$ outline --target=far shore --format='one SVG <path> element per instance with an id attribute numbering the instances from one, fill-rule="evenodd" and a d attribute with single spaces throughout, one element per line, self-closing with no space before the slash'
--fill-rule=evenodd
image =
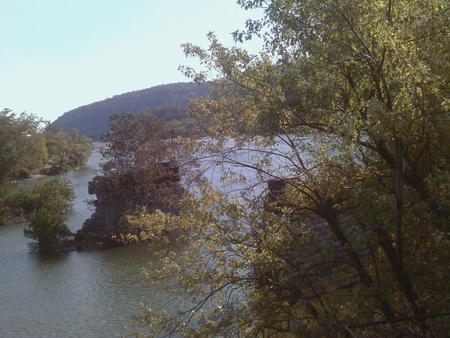
<path id="1" fill-rule="evenodd" d="M 44 174 L 38 173 L 34 174 L 30 174 L 28 178 L 26 179 L 34 179 L 41 178 L 49 176 Z"/>

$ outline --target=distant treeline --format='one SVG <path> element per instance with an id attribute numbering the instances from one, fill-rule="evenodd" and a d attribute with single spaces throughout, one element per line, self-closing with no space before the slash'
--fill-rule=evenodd
<path id="1" fill-rule="evenodd" d="M 27 178 L 33 173 L 60 174 L 84 166 L 90 156 L 92 148 L 92 140 L 86 136 L 81 134 L 76 130 L 72 130 L 67 133 L 63 132 L 59 127 L 52 125 L 45 125 L 44 121 L 34 115 L 23 113 L 18 115 L 7 109 L 3 109 L 0 113 L 0 186 L 7 182 Z"/>
<path id="2" fill-rule="evenodd" d="M 77 108 L 65 113 L 52 124 L 59 127 L 66 132 L 76 128 L 82 134 L 88 136 L 94 140 L 99 140 L 102 134 L 108 131 L 108 127 L 109 117 L 114 114 L 119 114 L 123 112 L 131 112 L 138 116 L 144 111 L 156 116 L 167 121 L 169 128 L 173 129 L 179 134 L 185 134 L 192 131 L 195 124 L 194 119 L 186 114 L 190 104 L 189 98 L 194 97 L 210 97 L 210 84 L 198 84 L 190 82 L 188 83 L 179 83 L 162 85 L 142 90 L 130 92 Z"/>

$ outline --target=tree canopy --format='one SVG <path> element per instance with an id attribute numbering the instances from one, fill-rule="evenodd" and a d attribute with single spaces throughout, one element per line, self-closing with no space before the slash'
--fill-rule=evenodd
<path id="1" fill-rule="evenodd" d="M 153 281 L 172 275 L 179 281 L 180 294 L 189 296 L 193 304 L 177 314 L 162 314 L 148 309 L 141 323 L 154 334 L 181 332 L 189 337 L 345 337 L 345 327 L 368 322 L 415 317 L 417 320 L 359 328 L 358 335 L 367 337 L 396 336 L 402 337 L 445 336 L 450 330 L 448 319 L 428 321 L 423 316 L 449 311 L 450 238 L 449 229 L 449 113 L 450 84 L 449 6 L 447 1 L 323 0 L 289 1 L 238 0 L 244 9 L 262 8 L 265 14 L 260 20 L 248 21 L 245 30 L 233 33 L 238 42 L 260 35 L 265 40 L 265 50 L 254 56 L 239 48 L 225 48 L 211 32 L 208 51 L 190 44 L 183 45 L 186 55 L 198 58 L 205 69 L 198 71 L 188 68 L 182 69 L 196 81 L 207 81 L 214 73 L 214 99 L 195 101 L 194 114 L 212 118 L 213 142 L 203 142 L 204 150 L 222 167 L 223 183 L 239 189 L 233 193 L 207 188 L 199 190 L 183 214 L 184 220 L 192 224 L 191 243 L 182 254 L 164 256 L 160 267 L 147 271 Z M 264 187 L 271 178 L 285 187 L 275 196 L 264 194 Z M 252 170 L 256 173 L 250 178 L 246 173 Z"/>
<path id="2" fill-rule="evenodd" d="M 43 120 L 32 114 L 23 113 L 19 115 L 16 114 L 9 109 L 3 109 L 0 113 L 0 186 L 6 182 L 21 179 L 28 178 L 31 172 L 38 172 L 45 169 L 45 173 L 58 174 L 79 168 L 85 165 L 91 153 L 92 147 L 92 141 L 88 137 L 79 134 L 78 130 L 72 130 L 67 134 L 63 132 L 58 128 L 50 125 Z"/>
<path id="3" fill-rule="evenodd" d="M 86 136 L 80 134 L 78 130 L 74 129 L 68 133 L 64 133 L 60 128 L 52 125 L 48 125 L 44 133 L 48 155 L 47 162 L 49 166 L 47 171 L 51 174 L 61 174 L 84 166 L 87 162 L 90 156 L 93 147 L 92 140 Z"/>
<path id="4" fill-rule="evenodd" d="M 179 139 L 173 137 L 173 133 L 167 126 L 165 121 L 147 112 L 142 113 L 138 118 L 132 112 L 112 115 L 109 124 L 110 130 L 103 135 L 102 139 L 105 143 L 105 147 L 101 149 L 102 160 L 98 177 L 94 178 L 98 196 L 103 195 L 102 199 L 110 199 L 114 209 L 116 224 L 113 224 L 115 235 L 136 235 L 137 228 L 145 229 L 143 214 L 151 213 L 163 210 L 169 214 L 176 214 L 177 205 L 182 193 L 180 186 L 176 184 L 179 180 L 179 160 L 181 156 L 179 149 Z M 134 213 L 139 221 L 133 221 Z"/>
<path id="5" fill-rule="evenodd" d="M 31 249 L 37 249 L 42 253 L 54 253 L 62 249 L 62 242 L 69 237 L 70 232 L 67 226 L 64 222 L 64 215 L 72 206 L 72 200 L 76 197 L 70 182 L 61 180 L 57 178 L 49 180 L 44 183 L 36 185 L 29 194 L 28 206 L 32 211 L 29 226 L 24 231 L 24 235 L 29 238 L 36 240 L 28 244 Z"/>
<path id="6" fill-rule="evenodd" d="M 162 179 L 167 174 L 163 168 L 159 166 L 161 163 L 173 161 L 174 155 L 172 150 L 175 140 L 170 140 L 171 134 L 164 121 L 152 115 L 145 113 L 138 117 L 131 113 L 124 113 L 111 116 L 109 125 L 111 129 L 103 135 L 102 139 L 106 146 L 100 150 L 104 161 L 100 163 L 100 173 L 106 177 L 112 186 L 111 191 L 120 196 L 126 196 L 138 192 L 154 190 L 156 182 Z"/>
<path id="7" fill-rule="evenodd" d="M 44 166 L 47 155 L 45 144 L 45 139 L 40 132 L 41 125 L 43 121 L 34 115 L 23 113 L 18 116 L 9 109 L 3 109 L 0 113 L 0 185 L 8 179 L 17 179 L 27 175 L 31 169 L 39 169 Z"/>

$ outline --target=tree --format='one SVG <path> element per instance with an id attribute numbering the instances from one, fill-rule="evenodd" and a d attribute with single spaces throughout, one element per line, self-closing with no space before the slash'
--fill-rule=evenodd
<path id="1" fill-rule="evenodd" d="M 91 139 L 84 135 L 80 135 L 78 130 L 72 130 L 67 134 L 63 132 L 60 128 L 54 125 L 47 125 L 45 132 L 46 144 L 48 152 L 48 160 L 47 162 L 51 167 L 50 171 L 57 173 L 63 173 L 75 169 L 77 169 L 85 165 L 90 156 L 93 147 Z"/>
<path id="2" fill-rule="evenodd" d="M 70 231 L 64 221 L 64 215 L 69 209 L 75 196 L 73 188 L 69 182 L 58 179 L 52 179 L 42 184 L 36 185 L 32 190 L 30 203 L 33 210 L 28 228 L 24 229 L 24 235 L 37 241 L 28 244 L 31 249 L 37 249 L 43 253 L 52 253 L 56 252 L 62 248 L 62 242 L 70 235 Z"/>
<path id="3" fill-rule="evenodd" d="M 135 213 L 140 214 L 143 208 L 150 213 L 158 209 L 171 213 L 175 213 L 177 204 L 182 192 L 176 183 L 179 179 L 179 166 L 176 161 L 180 158 L 181 153 L 177 151 L 179 141 L 171 138 L 171 133 L 163 120 L 145 112 L 137 118 L 133 113 L 125 113 L 111 116 L 109 125 L 110 129 L 101 139 L 107 144 L 101 151 L 103 161 L 100 165 L 100 176 L 95 179 L 101 193 L 113 199 L 116 210 L 116 220 L 122 220 L 121 224 L 115 224 L 115 232 L 123 232 L 128 233 L 134 226 L 125 219 Z"/>
<path id="4" fill-rule="evenodd" d="M 5 109 L 0 112 L 0 184 L 4 183 L 7 179 L 11 180 L 26 177 L 32 169 L 39 169 L 43 167 L 47 156 L 44 139 L 40 133 L 40 125 L 44 122 L 34 115 L 23 113 L 18 116 L 8 109 Z"/>
<path id="5" fill-rule="evenodd" d="M 93 146 L 92 144 L 92 140 L 85 135 L 80 135 L 78 130 L 74 129 L 69 132 L 68 136 L 70 144 L 70 152 L 68 156 L 69 160 L 69 164 L 74 168 L 79 168 L 84 166 L 90 157 Z"/>
<path id="6" fill-rule="evenodd" d="M 32 242 L 28 244 L 31 249 L 38 249 L 39 252 L 44 253 L 54 253 L 62 248 L 61 241 L 65 239 L 70 235 L 70 231 L 64 223 L 63 214 L 52 212 L 46 208 L 42 208 L 37 210 L 32 214 L 30 222 L 29 229 L 24 229 L 25 236 L 36 240 L 36 242 Z"/>
<path id="7" fill-rule="evenodd" d="M 450 71 L 448 35 L 450 28 L 448 3 L 444 1 L 396 1 L 364 0 L 357 3 L 349 1 L 277 1 L 239 0 L 243 9 L 264 8 L 264 18 L 247 22 L 247 30 L 233 33 L 239 42 L 260 35 L 265 40 L 266 52 L 256 56 L 238 48 L 226 49 L 211 33 L 209 50 L 188 44 L 184 46 L 186 55 L 197 57 L 207 69 L 199 72 L 184 67 L 185 73 L 197 81 L 207 81 L 209 73 L 215 74 L 215 100 L 195 100 L 194 112 L 214 119 L 213 142 L 204 144 L 206 152 L 215 154 L 228 182 L 245 186 L 238 196 L 208 189 L 201 190 L 183 216 L 195 225 L 190 235 L 192 242 L 184 254 L 175 259 L 164 258 L 162 267 L 149 272 L 152 278 L 173 274 L 180 282 L 181 294 L 192 296 L 193 306 L 171 317 L 148 310 L 143 320 L 152 333 L 182 331 L 186 336 L 259 337 L 333 337 L 345 335 L 344 327 L 372 321 L 417 317 L 415 321 L 361 328 L 359 334 L 368 337 L 393 336 L 445 336 L 449 331 L 448 320 L 428 322 L 420 317 L 449 310 L 449 200 L 449 83 L 445 74 Z M 262 187 L 270 178 L 285 187 L 273 198 L 262 198 Z M 251 182 L 236 171 L 237 167 L 255 171 L 255 179 Z"/>

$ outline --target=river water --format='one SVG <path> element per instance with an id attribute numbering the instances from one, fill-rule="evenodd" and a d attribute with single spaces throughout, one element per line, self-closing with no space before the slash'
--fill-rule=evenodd
<path id="1" fill-rule="evenodd" d="M 133 317 L 145 314 L 139 305 L 142 303 L 154 310 L 176 311 L 185 301 L 154 287 L 142 276 L 141 270 L 155 260 L 145 243 L 141 244 L 97 251 L 70 252 L 56 255 L 45 255 L 30 252 L 27 246 L 30 239 L 24 237 L 23 231 L 27 223 L 0 226 L 0 338 L 73 337 L 116 337 L 127 332 L 122 330 L 122 326 L 133 322 Z M 76 232 L 93 211 L 89 209 L 86 200 L 93 197 L 88 194 L 88 183 L 94 176 L 93 170 L 97 169 L 101 158 L 98 152 L 93 153 L 86 166 L 78 171 L 61 175 L 62 179 L 71 181 L 77 196 L 72 209 L 67 215 L 67 224 L 71 231 Z M 244 188 L 237 184 L 225 189 L 220 180 L 220 169 L 212 167 L 205 171 L 205 176 L 210 179 L 214 186 L 232 194 Z M 251 162 L 251 152 L 236 153 L 236 162 Z M 255 177 L 249 169 L 236 168 L 237 173 L 245 176 L 249 179 Z M 25 181 L 19 184 L 30 187 L 51 177 Z"/>
<path id="2" fill-rule="evenodd" d="M 120 328 L 132 322 L 134 316 L 142 315 L 141 302 L 153 309 L 172 308 L 177 309 L 178 300 L 172 295 L 168 295 L 150 285 L 141 274 L 141 269 L 154 259 L 145 244 L 114 248 L 109 250 L 82 252 L 72 252 L 55 255 L 44 255 L 30 252 L 26 244 L 31 240 L 24 237 L 23 230 L 28 223 L 0 226 L 0 338 L 53 337 L 115 337 L 126 332 Z M 60 176 L 71 181 L 77 195 L 72 211 L 67 214 L 69 228 L 75 232 L 92 213 L 88 208 L 85 200 L 92 197 L 88 195 L 87 184 L 94 175 L 91 171 L 97 168 L 100 157 L 98 153 L 94 152 L 87 164 L 82 170 Z M 24 185 L 32 185 L 48 178 L 25 181 Z"/>

